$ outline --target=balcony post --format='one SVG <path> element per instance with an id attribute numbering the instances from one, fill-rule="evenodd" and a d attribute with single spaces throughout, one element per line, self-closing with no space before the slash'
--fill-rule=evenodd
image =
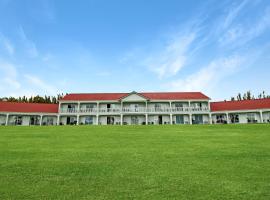
<path id="1" fill-rule="evenodd" d="M 148 125 L 148 114 L 145 114 L 145 124 Z"/>
<path id="2" fill-rule="evenodd" d="M 80 102 L 78 102 L 77 114 L 78 113 L 80 113 Z"/>
<path id="3" fill-rule="evenodd" d="M 209 124 L 212 124 L 212 115 L 213 114 L 209 113 Z"/>
<path id="4" fill-rule="evenodd" d="M 79 113 L 77 116 L 77 125 L 79 125 Z"/>
<path id="5" fill-rule="evenodd" d="M 7 126 L 8 125 L 9 115 L 7 112 L 6 116 L 6 120 L 5 125 Z"/>
<path id="6" fill-rule="evenodd" d="M 189 114 L 190 125 L 191 123 L 192 125 L 192 114 Z"/>
<path id="7" fill-rule="evenodd" d="M 170 114 L 170 123 L 172 126 L 172 114 Z"/>
<path id="8" fill-rule="evenodd" d="M 99 123 L 99 102 L 97 102 L 97 108 L 96 121 L 96 125 L 100 124 Z"/>
<path id="9" fill-rule="evenodd" d="M 57 118 L 57 125 L 60 125 L 60 115 L 58 113 Z"/>
<path id="10" fill-rule="evenodd" d="M 40 115 L 40 126 L 42 126 L 43 115 Z"/>
<path id="11" fill-rule="evenodd" d="M 230 124 L 229 115 L 230 114 L 226 113 L 227 123 L 228 124 Z"/>
<path id="12" fill-rule="evenodd" d="M 120 125 L 123 125 L 123 114 L 121 112 L 120 117 Z M 121 108 L 121 110 L 122 110 L 122 109 Z"/>
<path id="13" fill-rule="evenodd" d="M 263 123 L 263 114 L 261 109 L 260 112 L 260 122 Z"/>

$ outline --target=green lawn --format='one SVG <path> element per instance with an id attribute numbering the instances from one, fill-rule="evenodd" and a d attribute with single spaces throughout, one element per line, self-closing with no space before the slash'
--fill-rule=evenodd
<path id="1" fill-rule="evenodd" d="M 69 126 L 47 127 L 0 127 L 0 199 L 95 199 L 155 199 L 198 199 L 211 200 L 234 199 L 252 200 L 261 199 L 270 200 L 270 125 L 235 125 L 171 126 Z"/>

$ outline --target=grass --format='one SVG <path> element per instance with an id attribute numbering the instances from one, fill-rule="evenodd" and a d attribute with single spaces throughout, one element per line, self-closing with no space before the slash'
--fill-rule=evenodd
<path id="1" fill-rule="evenodd" d="M 188 199 L 221 200 L 233 199 L 254 200 L 270 199 L 270 125 L 233 125 L 173 126 L 63 126 L 53 127 L 0 127 L 0 199 L 114 199 L 179 199 L 183 200 Z"/>

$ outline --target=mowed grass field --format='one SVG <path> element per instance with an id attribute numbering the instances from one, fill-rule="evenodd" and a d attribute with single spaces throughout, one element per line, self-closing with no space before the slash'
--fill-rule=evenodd
<path id="1" fill-rule="evenodd" d="M 0 199 L 92 199 L 96 200 L 103 199 L 193 199 L 215 200 L 230 199 L 257 200 L 270 200 L 270 125 L 214 125 L 188 126 L 166 125 L 162 126 L 69 126 L 47 127 L 0 127 Z"/>

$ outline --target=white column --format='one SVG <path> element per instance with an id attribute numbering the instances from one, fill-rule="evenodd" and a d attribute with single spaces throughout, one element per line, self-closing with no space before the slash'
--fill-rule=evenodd
<path id="1" fill-rule="evenodd" d="M 123 125 L 123 114 L 121 112 L 120 117 L 120 124 Z M 121 110 L 122 110 L 122 109 L 121 108 Z"/>
<path id="2" fill-rule="evenodd" d="M 6 114 L 6 120 L 5 125 L 7 126 L 8 125 L 9 115 L 10 114 Z"/>
<path id="3" fill-rule="evenodd" d="M 96 125 L 99 125 L 99 115 L 96 115 Z"/>
<path id="4" fill-rule="evenodd" d="M 170 123 L 172 126 L 172 114 L 170 114 Z"/>
<path id="5" fill-rule="evenodd" d="M 209 113 L 209 123 L 212 124 L 212 115 L 213 114 Z"/>
<path id="6" fill-rule="evenodd" d="M 261 110 L 260 112 L 260 118 L 262 124 L 263 122 L 263 114 Z"/>
<path id="7" fill-rule="evenodd" d="M 230 114 L 226 113 L 227 123 L 228 125 L 230 122 L 229 115 Z"/>
<path id="8" fill-rule="evenodd" d="M 99 125 L 99 102 L 97 102 L 97 110 L 96 121 L 96 125 Z"/>
<path id="9" fill-rule="evenodd" d="M 148 125 L 148 102 L 146 101 L 145 107 L 146 105 L 145 110 L 146 114 L 145 115 L 145 124 Z"/>
<path id="10" fill-rule="evenodd" d="M 190 125 L 191 123 L 192 125 L 192 114 L 189 114 Z"/>
<path id="11" fill-rule="evenodd" d="M 40 115 L 40 126 L 42 126 L 43 115 Z"/>
<path id="12" fill-rule="evenodd" d="M 60 125 L 60 115 L 57 115 L 57 125 Z"/>
<path id="13" fill-rule="evenodd" d="M 80 113 L 80 102 L 78 102 L 77 114 L 78 113 Z"/>
<path id="14" fill-rule="evenodd" d="M 77 125 L 79 125 L 79 115 L 77 115 Z"/>

